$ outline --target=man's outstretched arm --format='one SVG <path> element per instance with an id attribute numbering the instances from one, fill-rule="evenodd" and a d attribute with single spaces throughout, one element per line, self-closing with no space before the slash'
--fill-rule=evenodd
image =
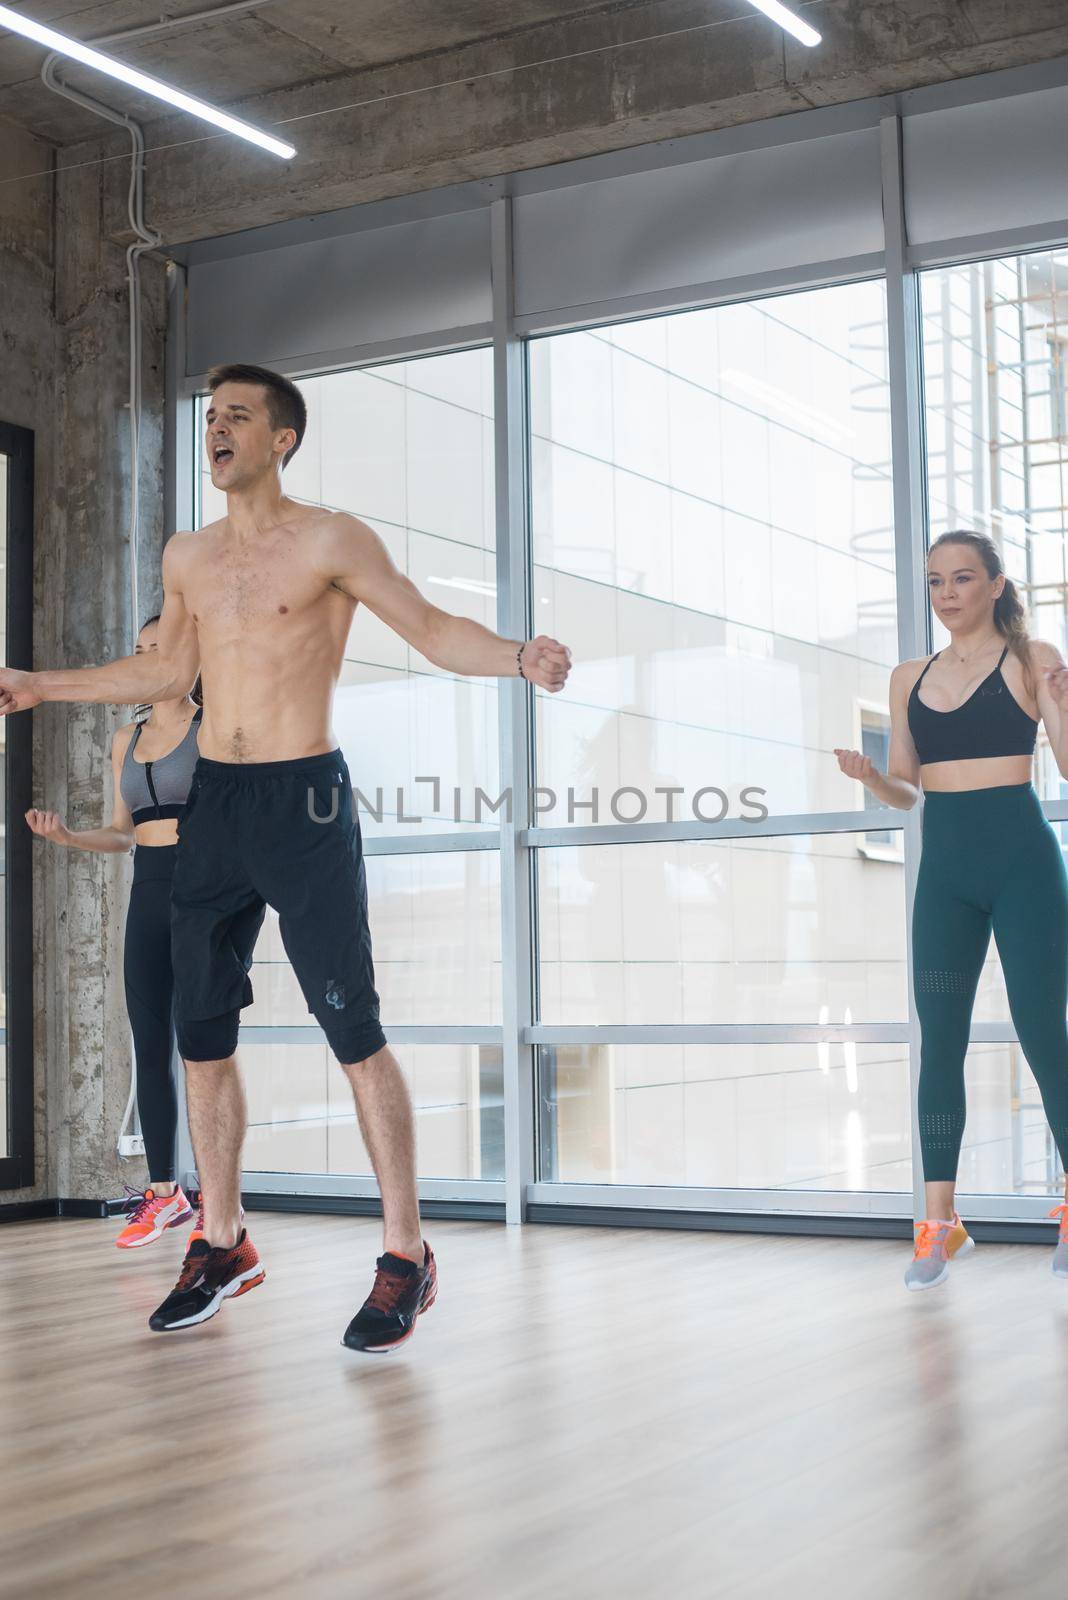
<path id="1" fill-rule="evenodd" d="M 363 604 L 435 665 L 464 676 L 517 676 L 517 651 L 522 647 L 523 675 L 553 693 L 564 687 L 572 662 L 569 648 L 545 634 L 528 641 L 506 639 L 473 620 L 450 614 L 433 605 L 395 565 L 380 537 L 361 520 L 340 512 L 324 524 L 320 557 L 322 571 L 335 586 Z"/>
<path id="2" fill-rule="evenodd" d="M 164 602 L 158 626 L 158 649 L 90 668 L 29 672 L 0 668 L 0 715 L 6 715 L 48 702 L 67 702 L 132 704 L 153 702 L 188 692 L 194 686 L 199 666 L 199 648 L 195 624 L 186 608 L 182 591 L 182 576 L 190 534 L 178 534 L 165 547 L 163 562 Z"/>

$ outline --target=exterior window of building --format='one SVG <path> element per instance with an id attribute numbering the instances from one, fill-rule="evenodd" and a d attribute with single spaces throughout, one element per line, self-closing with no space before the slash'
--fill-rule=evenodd
<path id="1" fill-rule="evenodd" d="M 897 651 L 885 293 L 881 281 L 863 283 L 540 339 L 531 345 L 535 628 L 583 642 L 564 697 L 537 695 L 537 780 L 557 797 L 538 819 L 545 824 L 614 822 L 610 797 L 619 786 L 637 786 L 651 797 L 647 820 L 663 820 L 666 802 L 655 787 L 681 785 L 683 813 L 695 789 L 712 784 L 727 793 L 730 816 L 741 813 L 741 790 L 758 787 L 772 816 L 846 809 L 854 790 L 830 752 L 852 734 L 855 701 L 883 702 Z M 597 788 L 597 814 L 585 804 Z"/>
<path id="2" fill-rule="evenodd" d="M 582 639 L 566 698 L 537 694 L 537 783 L 558 797 L 541 824 L 693 820 L 692 796 L 705 789 L 700 820 L 754 816 L 753 801 L 795 823 L 781 836 L 543 848 L 538 851 L 540 1022 L 557 1025 L 794 1024 L 902 1024 L 907 1014 L 903 869 L 894 829 L 863 835 L 820 830 L 820 815 L 864 804 L 855 782 L 842 776 L 832 749 L 884 738 L 878 716 L 857 706 L 886 707 L 889 674 L 898 660 L 885 295 L 875 281 L 540 339 L 531 346 L 535 625 L 565 639 Z M 910 1186 L 908 1056 L 901 1043 L 744 1042 L 732 1044 L 576 1044 L 540 1050 L 540 1166 L 546 1181 L 906 1191 Z M 661 791 L 678 790 L 670 817 Z"/>

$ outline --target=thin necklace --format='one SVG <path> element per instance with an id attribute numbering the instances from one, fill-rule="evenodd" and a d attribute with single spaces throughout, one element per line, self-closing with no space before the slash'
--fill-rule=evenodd
<path id="1" fill-rule="evenodd" d="M 970 660 L 979 655 L 984 648 L 993 640 L 998 640 L 1002 637 L 999 633 L 995 633 L 988 640 L 967 655 L 963 657 L 959 655 L 952 645 L 950 647 L 951 651 L 962 664 L 967 664 Z"/>

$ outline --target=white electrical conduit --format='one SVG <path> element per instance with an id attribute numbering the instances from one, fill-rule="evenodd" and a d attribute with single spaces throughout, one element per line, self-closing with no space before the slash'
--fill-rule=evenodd
<path id="1" fill-rule="evenodd" d="M 261 8 L 273 0 L 233 0 L 233 2 L 212 8 L 176 16 L 161 16 L 160 21 L 123 30 L 94 38 L 85 42 L 93 46 L 115 43 L 171 31 L 187 24 L 209 21 L 229 15 Z"/>
<path id="2" fill-rule="evenodd" d="M 125 84 L 227 132 L 234 134 L 284 159 L 291 159 L 298 153 L 294 146 L 173 85 L 144 72 L 70 35 L 61 33 L 0 2 L 0 29 L 12 31 L 42 46 L 50 53 L 58 53 L 102 74 Z"/>
<path id="3" fill-rule="evenodd" d="M 131 491 L 129 534 L 131 585 L 131 652 L 139 630 L 139 576 L 138 543 L 140 507 L 139 447 L 142 407 L 142 356 L 140 256 L 160 246 L 162 236 L 147 226 L 144 216 L 144 166 L 145 142 L 143 129 L 133 118 L 59 81 L 55 74 L 63 57 L 56 52 L 47 57 L 41 69 L 41 80 L 50 91 L 128 131 L 131 139 L 131 172 L 127 203 L 129 223 L 136 240 L 126 250 L 129 321 L 129 458 Z M 181 26 L 253 10 L 270 0 L 236 0 L 232 3 L 105 36 L 92 42 L 111 43 L 168 32 Z M 136 1102 L 136 1073 L 132 1070 L 130 1089 L 118 1136 L 117 1150 L 120 1157 L 135 1152 L 124 1148 L 125 1134 Z"/>

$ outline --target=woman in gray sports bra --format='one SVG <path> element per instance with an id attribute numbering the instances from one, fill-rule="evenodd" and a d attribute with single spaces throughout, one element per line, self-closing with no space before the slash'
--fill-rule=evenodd
<path id="1" fill-rule="evenodd" d="M 171 886 L 177 849 L 177 823 L 184 810 L 198 753 L 197 739 L 201 717 L 198 682 L 191 695 L 156 703 L 145 721 L 126 724 L 116 732 L 111 749 L 115 802 L 109 827 L 71 832 L 54 812 L 31 810 L 25 817 L 34 834 L 63 846 L 115 854 L 134 848 L 134 870 L 125 933 L 124 974 L 127 1004 L 134 1044 L 138 1109 L 150 1181 L 144 1190 L 127 1187 L 127 1222 L 116 1242 L 123 1249 L 152 1243 L 168 1228 L 188 1221 L 194 1213 L 176 1178 L 177 1093 L 172 1070 L 174 1040 L 172 1010 L 173 981 L 170 935 Z M 157 648 L 157 616 L 143 626 L 135 648 L 138 654 Z"/>

